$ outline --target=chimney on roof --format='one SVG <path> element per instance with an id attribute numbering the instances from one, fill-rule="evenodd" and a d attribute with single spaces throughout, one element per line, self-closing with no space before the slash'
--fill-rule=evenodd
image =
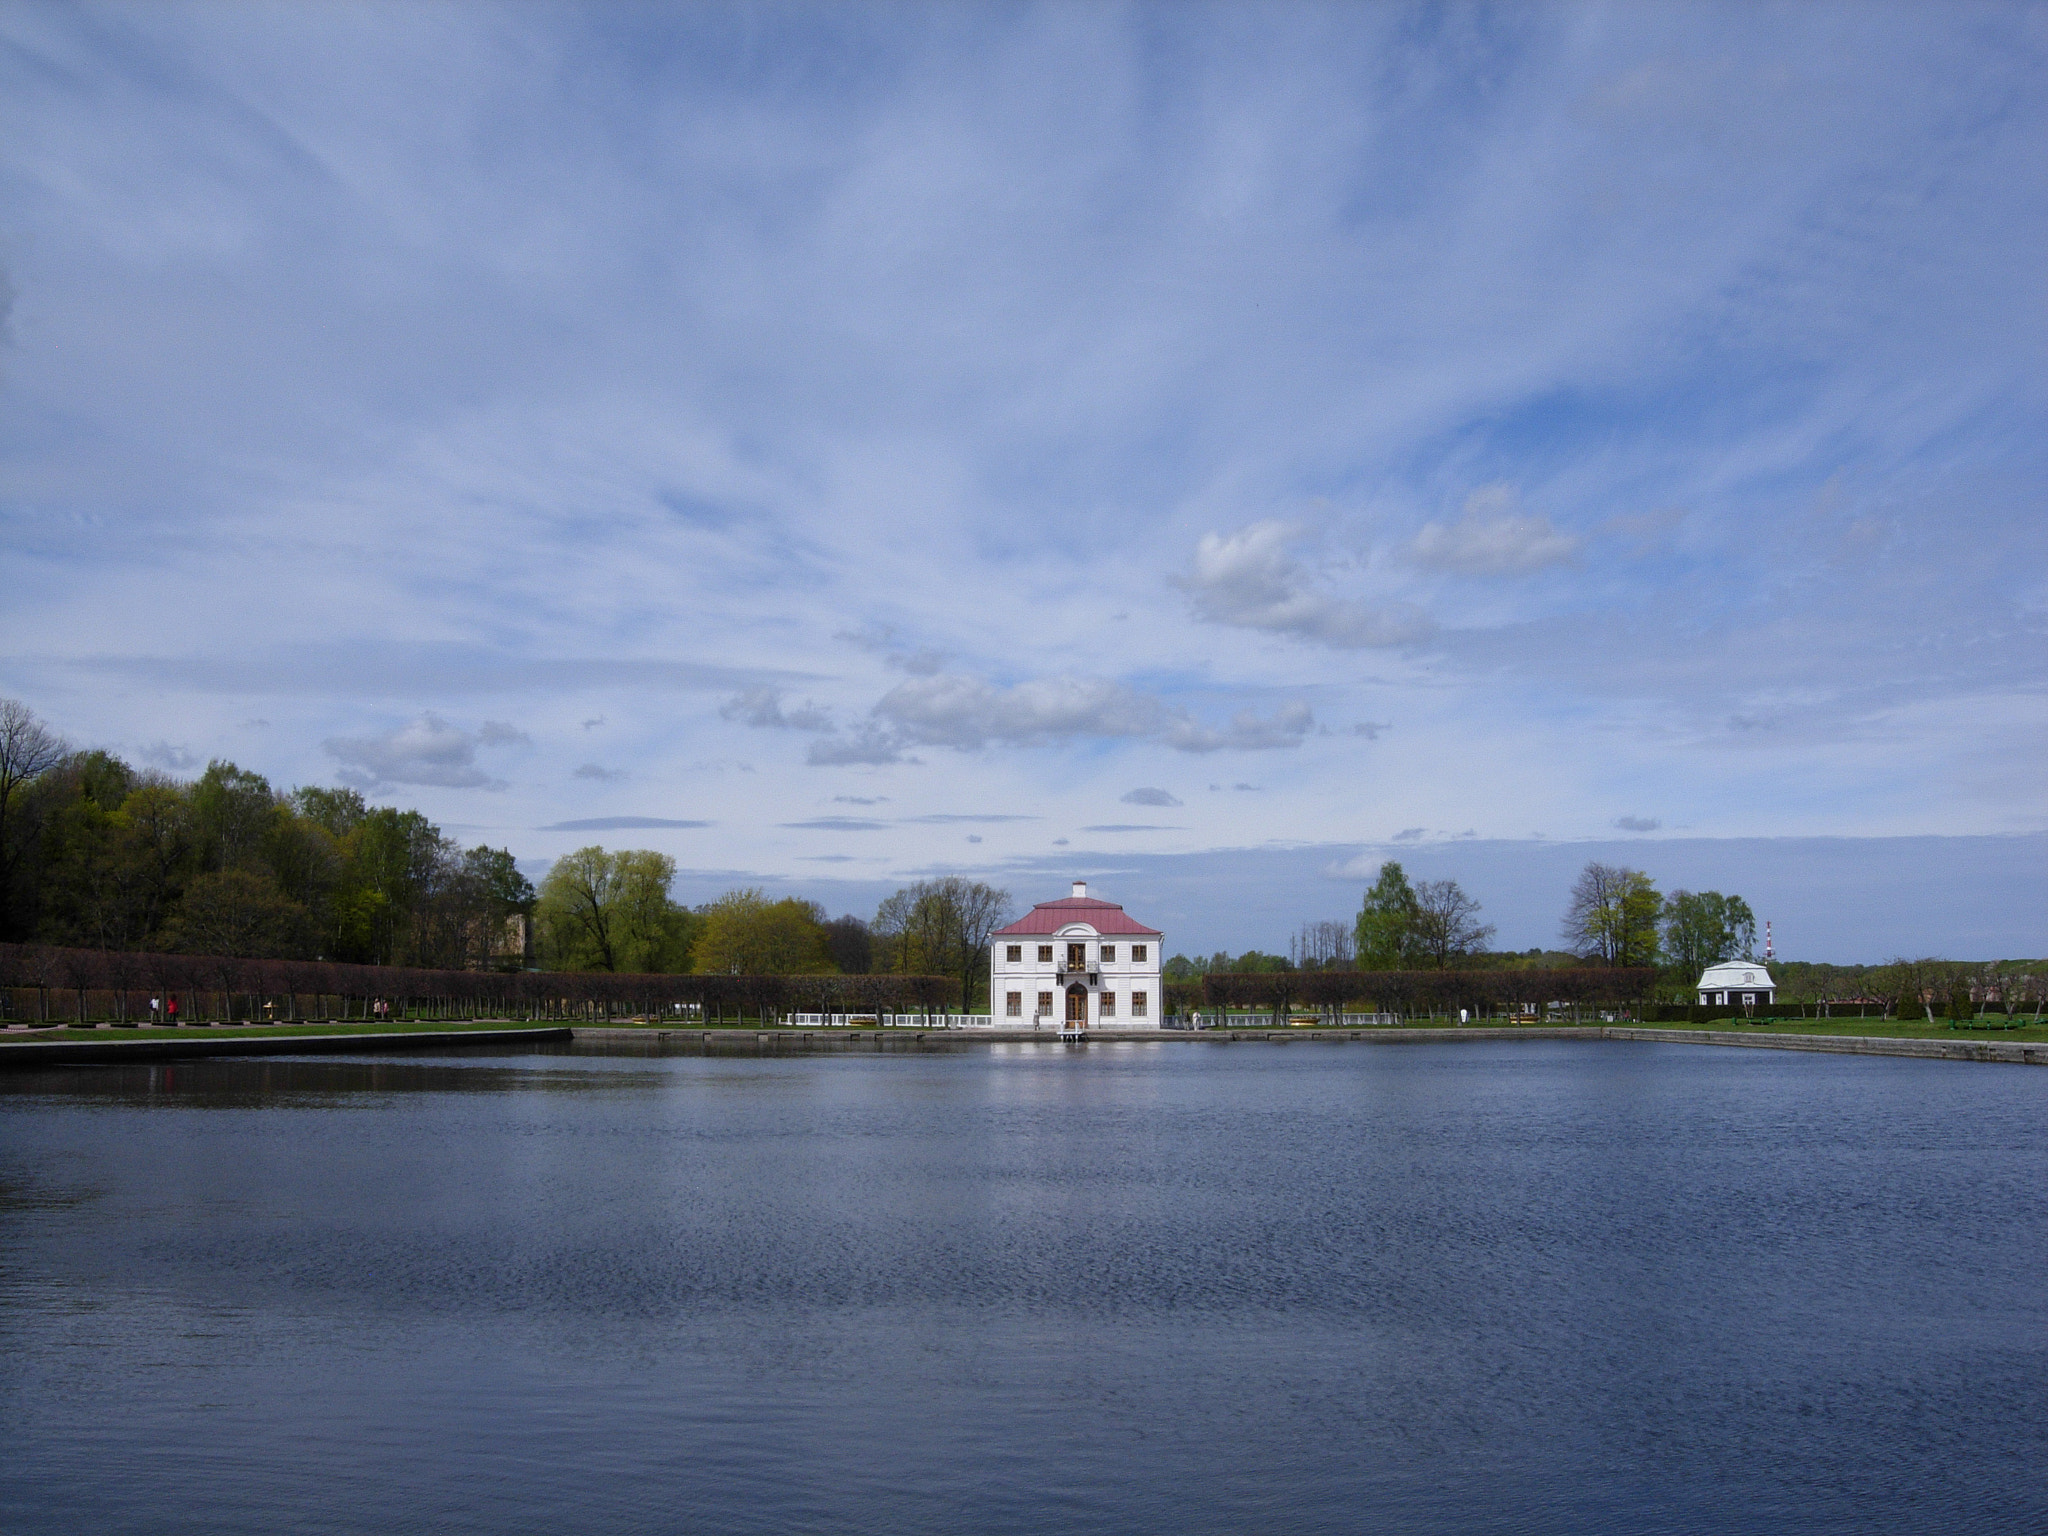
<path id="1" fill-rule="evenodd" d="M 1087 894 L 1087 886 L 1085 881 L 1074 881 L 1072 888 L 1072 898 L 1085 898 Z"/>

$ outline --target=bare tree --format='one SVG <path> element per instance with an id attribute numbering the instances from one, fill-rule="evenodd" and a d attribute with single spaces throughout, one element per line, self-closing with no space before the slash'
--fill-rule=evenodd
<path id="1" fill-rule="evenodd" d="M 1013 908 L 1010 892 L 953 876 L 914 883 L 895 892 L 880 905 L 871 931 L 891 949 L 895 969 L 904 974 L 931 973 L 958 975 L 961 980 L 963 1009 L 971 1008 L 976 980 L 986 970 L 989 936 L 1009 921 Z"/>
<path id="2" fill-rule="evenodd" d="M 0 698 L 0 940 L 12 934 L 11 897 L 17 868 L 24 851 L 24 841 L 15 825 L 18 791 L 62 760 L 68 747 L 43 724 L 27 706 L 15 700 Z"/>
<path id="3" fill-rule="evenodd" d="M 1466 894 L 1455 880 L 1421 882 L 1415 889 L 1417 908 L 1415 931 L 1420 947 L 1437 969 L 1447 968 L 1453 959 L 1482 952 L 1495 931 L 1494 925 L 1477 923 L 1476 916 L 1482 906 Z"/>
<path id="4" fill-rule="evenodd" d="M 1299 970 L 1348 968 L 1355 959 L 1355 927 L 1354 923 L 1335 921 L 1305 922 L 1290 941 L 1290 959 Z"/>

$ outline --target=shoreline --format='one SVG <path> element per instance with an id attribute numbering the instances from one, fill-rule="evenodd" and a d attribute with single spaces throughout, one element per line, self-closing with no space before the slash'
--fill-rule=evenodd
<path id="1" fill-rule="evenodd" d="M 1454 1041 L 1600 1040 L 1869 1055 L 2048 1067 L 2048 1041 L 1772 1033 L 1632 1025 L 1582 1025 L 1317 1028 L 1220 1028 L 1202 1031 L 1090 1029 L 1085 1039 L 1062 1042 L 1050 1031 L 892 1027 L 887 1029 L 718 1026 L 709 1027 L 536 1025 L 446 1030 L 366 1031 L 338 1034 L 229 1036 L 95 1040 L 25 1040 L 0 1044 L 0 1070 L 70 1065 L 257 1055 L 379 1053 L 470 1045 L 589 1043 L 606 1045 L 687 1046 L 753 1053 L 790 1050 L 949 1049 L 988 1044 L 1065 1045 L 1163 1043 L 1209 1044 L 1413 1044 Z"/>

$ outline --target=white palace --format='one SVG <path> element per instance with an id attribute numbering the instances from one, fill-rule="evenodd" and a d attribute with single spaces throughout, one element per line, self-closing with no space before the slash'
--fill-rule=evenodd
<path id="1" fill-rule="evenodd" d="M 1034 1028 L 1084 1029 L 1094 1026 L 1128 1029 L 1159 1028 L 1163 1007 L 1160 981 L 1162 934 L 1131 919 L 1120 905 L 1089 897 L 1085 882 L 1076 881 L 1070 897 L 1036 904 L 1028 915 L 991 935 L 991 1011 L 996 1027 L 1019 1027 L 1027 1018 Z"/>

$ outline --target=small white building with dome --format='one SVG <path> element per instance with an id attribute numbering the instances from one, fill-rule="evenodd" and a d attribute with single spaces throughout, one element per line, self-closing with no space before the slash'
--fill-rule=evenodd
<path id="1" fill-rule="evenodd" d="M 1088 896 L 1086 882 L 1074 881 L 1070 897 L 1036 904 L 1028 915 L 991 935 L 991 1011 L 996 1027 L 1055 1028 L 1070 1031 L 1092 1028 L 1153 1029 L 1161 1027 L 1163 1004 L 1160 979 L 1163 933 L 1135 921 L 1119 905 Z"/>
<path id="2" fill-rule="evenodd" d="M 1703 972 L 1697 986 L 1699 1004 L 1703 1006 L 1726 1006 L 1747 1007 L 1773 1004 L 1775 997 L 1775 984 L 1764 964 L 1747 960 L 1732 960 L 1708 966 Z"/>

